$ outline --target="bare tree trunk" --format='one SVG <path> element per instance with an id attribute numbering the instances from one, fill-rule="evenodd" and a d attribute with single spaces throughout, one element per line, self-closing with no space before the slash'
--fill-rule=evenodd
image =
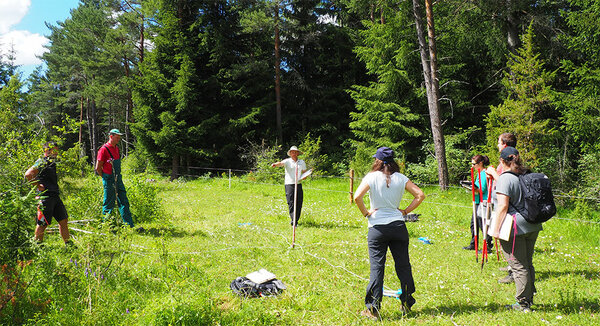
<path id="1" fill-rule="evenodd" d="M 280 46 L 279 23 L 279 2 L 277 2 L 275 10 L 275 82 L 276 104 L 276 115 L 277 135 L 278 143 L 281 144 L 283 143 L 282 120 L 281 103 L 280 86 L 280 68 L 281 64 L 280 53 Z"/>
<path id="2" fill-rule="evenodd" d="M 89 134 L 90 148 L 90 157 L 93 165 L 96 161 L 96 155 L 98 147 L 97 148 L 96 125 L 96 117 L 95 106 L 94 102 L 87 98 L 86 98 L 86 104 L 87 108 L 86 113 L 87 122 Z"/>
<path id="3" fill-rule="evenodd" d="M 422 9 L 419 0 L 413 0 L 413 11 L 415 18 L 415 23 L 419 46 L 420 55 L 421 61 L 424 77 L 424 81 L 428 97 L 431 90 L 431 78 L 430 67 L 428 63 L 429 58 L 427 52 L 427 41 L 425 37 L 425 29 L 423 25 Z"/>
<path id="4" fill-rule="evenodd" d="M 140 63 L 144 61 L 144 33 L 145 29 L 144 22 L 145 18 L 142 14 L 141 17 L 140 36 L 139 56 L 140 58 Z"/>
<path id="5" fill-rule="evenodd" d="M 92 140 L 93 142 L 91 148 L 93 155 L 94 162 L 95 164 L 97 150 L 99 149 L 99 141 L 98 137 L 99 137 L 97 122 L 97 112 L 96 107 L 95 100 L 90 100 L 91 118 L 91 123 L 92 131 L 91 129 L 92 136 Z"/>
<path id="6" fill-rule="evenodd" d="M 172 161 L 172 170 L 170 179 L 171 181 L 176 180 L 179 174 L 178 172 L 179 162 L 179 157 L 177 154 L 173 154 Z"/>
<path id="7" fill-rule="evenodd" d="M 425 0 L 427 20 L 428 37 L 426 42 L 422 20 L 422 10 L 418 0 L 413 0 L 413 8 L 415 19 L 420 52 L 427 95 L 429 112 L 435 151 L 436 159 L 438 163 L 438 178 L 440 187 L 444 190 L 448 188 L 448 171 L 446 159 L 444 136 L 440 120 L 439 95 L 439 82 L 437 66 L 437 53 L 435 41 L 435 34 L 434 23 L 431 0 Z M 427 54 L 427 46 L 430 50 Z"/>
<path id="8" fill-rule="evenodd" d="M 83 96 L 80 96 L 80 121 L 79 132 L 78 141 L 80 144 L 81 147 L 82 139 L 82 129 L 83 113 L 84 103 L 83 98 L 84 100 Z"/>
<path id="9" fill-rule="evenodd" d="M 520 44 L 519 31 L 519 19 L 518 14 L 515 8 L 515 2 L 520 0 L 506 0 L 506 18 L 507 38 L 508 48 L 511 53 L 515 53 Z"/>
<path id="10" fill-rule="evenodd" d="M 128 86 L 127 91 L 127 101 L 125 115 L 126 115 L 125 120 L 125 155 L 127 156 L 129 153 L 130 136 L 129 123 L 131 119 L 132 113 L 133 102 L 132 101 L 132 95 L 131 91 Z M 124 58 L 124 62 L 125 76 L 128 80 L 130 75 L 129 63 L 126 55 Z"/>

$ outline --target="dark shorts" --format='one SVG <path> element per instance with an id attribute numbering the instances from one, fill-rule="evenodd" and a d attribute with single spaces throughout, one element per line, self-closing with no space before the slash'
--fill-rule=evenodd
<path id="1" fill-rule="evenodd" d="M 57 222 L 69 218 L 65 207 L 60 197 L 56 196 L 50 196 L 41 200 L 38 206 L 38 210 L 37 217 L 36 221 L 37 225 L 44 226 L 50 225 L 53 217 Z"/>

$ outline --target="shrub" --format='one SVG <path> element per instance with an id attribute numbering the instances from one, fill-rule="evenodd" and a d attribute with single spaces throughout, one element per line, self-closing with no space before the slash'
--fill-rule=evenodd
<path id="1" fill-rule="evenodd" d="M 240 151 L 243 153 L 240 158 L 248 163 L 252 170 L 246 177 L 253 181 L 280 183 L 283 175 L 275 168 L 270 167 L 272 163 L 277 162 L 281 160 L 278 154 L 281 150 L 281 145 L 269 146 L 263 141 L 259 144 L 249 142 L 249 146 Z"/>
<path id="2" fill-rule="evenodd" d="M 143 223 L 152 221 L 164 217 L 161 201 L 158 196 L 159 190 L 157 184 L 157 177 L 144 173 L 127 176 L 127 186 L 126 187 L 131 210 L 135 223 Z"/>

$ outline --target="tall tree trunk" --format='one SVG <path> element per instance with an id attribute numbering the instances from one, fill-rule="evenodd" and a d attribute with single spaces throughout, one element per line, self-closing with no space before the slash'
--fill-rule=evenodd
<path id="1" fill-rule="evenodd" d="M 520 0 L 506 0 L 506 20 L 507 38 L 508 48 L 511 53 L 516 53 L 516 49 L 520 46 L 519 29 L 520 22 L 519 20 L 518 13 L 515 8 L 516 6 L 515 2 Z"/>
<path id="2" fill-rule="evenodd" d="M 83 141 L 83 131 L 82 133 L 83 125 L 83 119 L 84 101 L 84 97 L 80 95 L 80 113 L 79 128 L 79 132 L 78 139 L 80 154 L 79 152 L 79 157 L 81 158 L 85 156 L 85 147 Z M 82 178 L 84 176 L 85 170 L 82 166 L 81 174 Z"/>
<path id="3" fill-rule="evenodd" d="M 176 180 L 179 174 L 178 172 L 179 162 L 179 157 L 177 154 L 173 154 L 172 161 L 172 170 L 170 179 L 171 181 Z"/>
<path id="4" fill-rule="evenodd" d="M 439 82 L 437 66 L 437 53 L 435 41 L 435 31 L 431 0 L 425 0 L 427 21 L 428 36 L 426 41 L 422 20 L 422 10 L 418 0 L 413 0 L 413 8 L 415 19 L 418 39 L 428 102 L 428 106 L 436 159 L 438 163 L 438 179 L 440 187 L 444 190 L 448 188 L 448 171 L 446 159 L 444 136 L 440 120 L 439 95 Z M 427 46 L 429 50 L 427 54 Z"/>
<path id="5" fill-rule="evenodd" d="M 130 139 L 131 133 L 129 127 L 130 119 L 131 121 L 133 103 L 132 100 L 132 94 L 131 89 L 127 86 L 127 101 L 125 115 L 126 115 L 125 120 L 125 155 L 127 156 L 129 153 L 129 144 L 131 143 Z M 128 80 L 130 75 L 129 63 L 126 55 L 124 58 L 124 62 L 125 76 Z"/>
<path id="6" fill-rule="evenodd" d="M 90 146 L 90 153 L 91 163 L 95 165 L 96 159 L 96 140 L 95 133 L 96 127 L 95 109 L 92 105 L 92 101 L 88 98 L 86 98 L 86 115 Z"/>
<path id="7" fill-rule="evenodd" d="M 93 154 L 94 164 L 96 159 L 96 154 L 98 150 L 99 146 L 99 142 L 98 135 L 99 137 L 97 121 L 97 116 L 95 100 L 90 100 L 91 120 L 91 125 L 92 141 L 91 150 Z"/>
<path id="8" fill-rule="evenodd" d="M 425 29 L 423 25 L 423 20 L 421 4 L 418 2 L 421 0 L 413 0 L 413 11 L 415 18 L 415 23 L 419 47 L 421 61 L 424 77 L 424 81 L 428 98 L 431 91 L 431 78 L 430 67 L 428 62 L 429 58 L 427 52 L 427 41 L 425 37 Z"/>
<path id="9" fill-rule="evenodd" d="M 80 96 L 80 121 L 79 130 L 78 141 L 80 144 L 81 147 L 82 139 L 82 129 L 83 113 L 83 109 L 84 105 L 83 96 Z"/>
<path id="10" fill-rule="evenodd" d="M 279 20 L 279 8 L 280 10 L 279 2 L 277 2 L 275 10 L 275 78 L 276 112 L 277 138 L 279 144 L 283 144 L 282 119 L 281 105 L 280 84 L 280 71 L 281 67 L 280 50 Z"/>
<path id="11" fill-rule="evenodd" d="M 145 25 L 144 21 L 145 17 L 143 15 L 139 15 L 141 16 L 140 36 L 140 40 L 139 53 L 140 62 L 141 64 L 144 60 L 144 37 Z"/>

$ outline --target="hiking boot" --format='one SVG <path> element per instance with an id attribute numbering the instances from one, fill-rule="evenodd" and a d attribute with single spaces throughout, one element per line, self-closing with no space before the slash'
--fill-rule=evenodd
<path id="1" fill-rule="evenodd" d="M 514 279 L 512 275 L 510 274 L 505 277 L 497 281 L 502 284 L 507 284 L 514 283 Z"/>
<path id="2" fill-rule="evenodd" d="M 400 312 L 401 310 L 402 315 L 406 315 L 411 312 L 411 308 L 407 303 L 403 302 L 400 307 Z"/>
<path id="3" fill-rule="evenodd" d="M 504 307 L 510 310 L 515 310 L 527 313 L 532 311 L 531 310 L 530 307 L 522 305 L 518 302 L 511 305 L 507 305 Z"/>
<path id="4" fill-rule="evenodd" d="M 366 309 L 362 311 L 361 311 L 360 315 L 368 318 L 372 320 L 378 320 L 379 318 L 379 313 L 376 311 L 371 311 L 370 309 Z"/>
<path id="5" fill-rule="evenodd" d="M 475 250 L 475 247 L 471 245 L 463 247 L 464 250 Z"/>

